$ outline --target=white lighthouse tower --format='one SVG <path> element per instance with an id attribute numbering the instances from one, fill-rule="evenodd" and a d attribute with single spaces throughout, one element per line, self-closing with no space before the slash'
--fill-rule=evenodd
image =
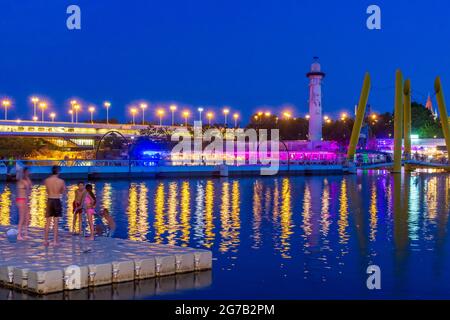
<path id="1" fill-rule="evenodd" d="M 310 81 L 309 86 L 309 140 L 312 142 L 317 142 L 321 141 L 322 137 L 322 111 L 321 80 L 325 77 L 325 73 L 321 72 L 321 67 L 318 61 L 318 57 L 314 57 L 310 72 L 306 73 Z"/>

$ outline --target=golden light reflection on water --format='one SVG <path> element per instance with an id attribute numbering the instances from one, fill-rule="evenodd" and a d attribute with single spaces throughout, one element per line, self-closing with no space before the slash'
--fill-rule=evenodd
<path id="1" fill-rule="evenodd" d="M 261 235 L 260 228 L 261 224 L 262 206 L 262 184 L 260 180 L 256 180 L 253 184 L 253 222 L 252 226 L 253 232 L 253 243 L 252 248 L 257 249 L 260 247 L 261 241 Z"/>
<path id="2" fill-rule="evenodd" d="M 165 200 L 164 185 L 161 181 L 156 188 L 155 197 L 155 215 L 154 226 L 155 232 L 154 241 L 157 243 L 162 243 L 163 241 L 162 235 L 163 235 L 166 229 L 166 227 L 164 221 L 164 202 Z"/>
<path id="3" fill-rule="evenodd" d="M 145 183 L 139 183 L 138 210 L 138 219 L 137 223 L 138 235 L 139 240 L 144 241 L 147 239 L 147 234 L 149 230 L 148 213 L 148 189 Z"/>
<path id="4" fill-rule="evenodd" d="M 214 228 L 214 184 L 210 179 L 206 184 L 205 193 L 205 236 L 204 245 L 206 248 L 210 248 L 213 246 L 215 237 Z"/>
<path id="5" fill-rule="evenodd" d="M 307 185 L 305 185 L 303 201 L 303 212 L 302 214 L 303 218 L 303 222 L 302 227 L 305 239 L 305 240 L 309 240 L 307 238 L 312 234 L 312 230 L 311 217 L 312 214 L 311 209 L 312 211 L 311 194 L 310 187 Z M 306 246 L 309 246 L 309 242 L 307 241 L 305 242 Z"/>
<path id="6" fill-rule="evenodd" d="M 128 239 L 136 241 L 140 239 L 137 235 L 137 219 L 138 201 L 138 197 L 137 186 L 135 183 L 131 183 L 130 185 L 128 197 L 127 215 L 128 219 Z"/>
<path id="7" fill-rule="evenodd" d="M 76 184 L 72 184 L 72 185 L 67 186 L 67 196 L 66 200 L 67 214 L 67 218 L 66 225 L 69 230 L 69 231 L 73 232 L 74 231 L 72 227 L 73 215 L 73 202 L 75 198 L 75 191 L 78 188 Z M 78 220 L 77 223 L 76 229 L 77 231 L 81 222 L 81 221 Z"/>
<path id="8" fill-rule="evenodd" d="M 191 225 L 190 220 L 190 210 L 191 212 L 190 203 L 190 186 L 188 181 L 183 181 L 181 189 L 181 224 L 182 228 L 181 241 L 182 246 L 188 246 L 190 239 L 190 229 Z"/>
<path id="9" fill-rule="evenodd" d="M 220 230 L 221 240 L 219 250 L 222 252 L 227 252 L 230 247 L 230 228 L 231 230 L 229 206 L 230 201 L 229 186 L 229 181 L 222 183 L 221 209 L 220 210 L 221 232 Z"/>
<path id="10" fill-rule="evenodd" d="M 110 213 L 112 210 L 112 187 L 111 183 L 105 183 L 103 187 L 102 196 L 102 203 L 101 201 L 102 208 L 106 208 Z"/>
<path id="11" fill-rule="evenodd" d="M 46 190 L 45 186 L 41 185 L 33 185 L 30 196 L 30 213 L 31 217 L 30 222 L 30 226 L 35 227 L 41 227 L 41 228 L 45 227 L 45 221 L 46 205 L 47 199 Z"/>
<path id="12" fill-rule="evenodd" d="M 322 199 L 321 220 L 321 232 L 324 237 L 328 235 L 330 228 L 331 223 L 330 208 L 330 193 L 328 180 L 325 179 L 324 183 Z"/>
<path id="13" fill-rule="evenodd" d="M 166 238 L 168 244 L 175 245 L 177 241 L 177 237 L 178 225 L 177 219 L 178 197 L 178 182 L 172 182 L 169 184 L 168 197 L 167 201 L 168 205 L 167 218 L 166 222 L 167 230 L 166 228 L 168 234 Z"/>
<path id="14" fill-rule="evenodd" d="M 11 191 L 8 185 L 6 185 L 2 192 L 0 196 L 0 225 L 10 225 L 11 213 L 11 208 L 12 204 L 11 197 Z"/>
<path id="15" fill-rule="evenodd" d="M 339 242 L 342 244 L 346 244 L 348 241 L 349 236 L 348 236 L 347 232 L 347 228 L 349 224 L 348 221 L 348 202 L 347 187 L 347 183 L 346 179 L 342 179 L 341 185 L 339 202 L 340 204 L 339 213 L 338 228 L 339 238 Z"/>
<path id="16" fill-rule="evenodd" d="M 282 257 L 287 259 L 291 259 L 290 250 L 290 238 L 293 233 L 292 228 L 293 228 L 292 221 L 292 215 L 291 192 L 291 187 L 289 179 L 285 178 L 282 181 L 282 201 L 280 217 L 281 216 L 280 222 L 281 226 L 281 248 L 279 249 Z"/>
<path id="17" fill-rule="evenodd" d="M 437 189 L 437 177 L 431 177 L 427 182 L 425 188 L 426 191 L 424 195 L 425 199 L 424 199 L 426 204 L 428 208 L 428 217 L 432 220 L 436 219 L 437 213 L 437 194 L 438 196 Z"/>
<path id="18" fill-rule="evenodd" d="M 378 218 L 377 220 L 378 213 L 377 208 L 377 188 L 375 182 L 372 182 L 371 187 L 371 192 L 370 207 L 369 211 L 370 217 L 370 241 L 375 241 L 376 239 L 377 225 Z"/>

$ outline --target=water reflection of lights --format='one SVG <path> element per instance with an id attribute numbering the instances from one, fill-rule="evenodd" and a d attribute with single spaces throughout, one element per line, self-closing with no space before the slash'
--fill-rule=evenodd
<path id="1" fill-rule="evenodd" d="M 168 193 L 168 200 L 167 198 L 168 203 L 167 218 L 166 224 L 167 236 L 167 244 L 175 245 L 177 241 L 178 224 L 177 219 L 178 197 L 178 182 L 173 182 L 169 184 Z"/>
<path id="2" fill-rule="evenodd" d="M 342 244 L 346 244 L 348 241 L 347 226 L 348 228 L 348 207 L 347 184 L 347 180 L 343 178 L 341 185 L 341 191 L 339 200 L 340 204 L 339 213 L 338 227 L 339 237 L 339 242 Z"/>
<path id="3" fill-rule="evenodd" d="M 6 185 L 0 196 L 0 225 L 8 225 L 12 222 L 10 222 L 11 214 L 11 204 L 12 206 L 11 197 L 11 191 L 8 185 Z"/>
<path id="4" fill-rule="evenodd" d="M 409 236 L 410 240 L 419 240 L 419 230 L 420 208 L 420 188 L 418 182 L 418 177 L 411 177 L 410 189 L 409 196 L 410 194 L 409 203 L 409 209 L 408 222 Z"/>
<path id="5" fill-rule="evenodd" d="M 290 236 L 293 234 L 292 229 L 293 228 L 292 221 L 291 195 L 291 188 L 289 179 L 285 178 L 282 181 L 282 201 L 280 217 L 281 216 L 280 222 L 281 224 L 281 249 L 280 247 L 281 256 L 286 259 L 291 258 L 290 251 Z"/>
<path id="6" fill-rule="evenodd" d="M 303 222 L 302 227 L 305 239 L 306 240 L 305 244 L 306 248 L 310 244 L 307 242 L 308 238 L 312 233 L 312 226 L 311 221 L 312 209 L 311 196 L 310 187 L 307 185 L 305 185 L 303 203 L 303 212 L 302 214 L 303 218 Z"/>
<path id="7" fill-rule="evenodd" d="M 138 219 L 137 224 L 138 234 L 139 240 L 144 241 L 147 239 L 147 234 L 149 230 L 148 215 L 148 189 L 145 183 L 141 183 L 139 184 L 138 209 Z"/>
<path id="8" fill-rule="evenodd" d="M 72 184 L 67 187 L 67 191 L 66 206 L 68 208 L 67 212 L 67 216 L 66 227 L 72 232 L 74 231 L 72 227 L 73 215 L 73 202 L 75 198 L 75 190 L 78 188 L 76 184 Z M 76 229 L 77 231 L 81 222 L 81 221 L 78 218 Z"/>
<path id="9" fill-rule="evenodd" d="M 182 246 L 188 246 L 190 238 L 190 186 L 188 181 L 183 181 L 181 188 L 181 219 L 182 232 L 180 240 L 181 240 Z"/>
<path id="10" fill-rule="evenodd" d="M 214 212 L 213 214 L 214 206 L 214 183 L 210 180 L 206 182 L 205 195 L 205 237 L 203 245 L 207 248 L 211 248 L 213 246 L 215 237 L 214 228 Z"/>
<path id="11" fill-rule="evenodd" d="M 331 218 L 329 210 L 330 210 L 330 193 L 328 181 L 325 179 L 324 183 L 322 199 L 321 221 L 321 231 L 322 235 L 326 238 L 330 229 L 331 222 L 330 218 Z"/>
<path id="12" fill-rule="evenodd" d="M 436 219 L 437 213 L 437 177 L 431 177 L 427 182 L 425 186 L 424 201 L 428 208 L 428 218 L 432 220 Z"/>
<path id="13" fill-rule="evenodd" d="M 220 251 L 223 252 L 227 252 L 230 247 L 230 238 L 231 236 L 230 231 L 231 227 L 230 218 L 229 205 L 230 201 L 229 186 L 229 181 L 222 183 L 221 207 L 220 212 L 221 229 L 220 234 L 221 234 Z"/>
<path id="14" fill-rule="evenodd" d="M 370 218 L 370 241 L 375 241 L 376 239 L 377 225 L 377 217 L 378 213 L 377 208 L 377 194 L 376 183 L 372 181 L 371 189 L 370 210 L 369 208 Z"/>
<path id="15" fill-rule="evenodd" d="M 110 213 L 112 210 L 112 188 L 111 183 L 105 183 L 103 187 L 102 198 L 102 208 L 106 208 Z"/>
<path id="16" fill-rule="evenodd" d="M 46 204 L 47 198 L 45 186 L 41 185 L 34 185 L 31 191 L 30 198 L 30 213 L 31 217 L 30 222 L 30 226 L 35 227 L 41 227 L 41 228 L 45 227 L 45 218 Z"/>
<path id="17" fill-rule="evenodd" d="M 136 241 L 140 239 L 137 236 L 137 224 L 138 196 L 137 187 L 135 183 L 131 183 L 129 190 L 128 199 L 128 206 L 127 210 L 128 222 L 128 236 L 130 240 Z"/>
<path id="18" fill-rule="evenodd" d="M 156 188 L 155 197 L 155 215 L 154 226 L 155 232 L 154 241 L 157 243 L 162 243 L 163 241 L 162 235 L 163 235 L 166 229 L 164 218 L 164 206 L 165 198 L 164 185 L 161 181 Z"/>
<path id="19" fill-rule="evenodd" d="M 252 226 L 253 232 L 253 243 L 252 248 L 257 249 L 261 246 L 261 233 L 260 229 L 261 225 L 262 203 L 262 185 L 261 180 L 256 180 L 253 185 L 253 222 Z"/>

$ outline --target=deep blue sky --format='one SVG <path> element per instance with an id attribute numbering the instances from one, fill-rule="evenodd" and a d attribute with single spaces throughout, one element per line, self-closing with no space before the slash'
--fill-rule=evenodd
<path id="1" fill-rule="evenodd" d="M 125 105 L 140 99 L 156 102 L 176 102 L 194 105 L 230 106 L 247 117 L 262 105 L 271 105 L 273 112 L 283 104 L 294 104 L 294 114 L 301 115 L 307 113 L 308 80 L 305 76 L 314 55 L 319 56 L 326 75 L 323 88 L 324 113 L 333 114 L 343 110 L 351 111 L 358 98 L 364 71 L 370 71 L 374 83 L 369 102 L 376 111 L 392 111 L 394 70 L 401 67 L 406 77 L 411 77 L 415 99 L 424 103 L 428 92 L 433 92 L 434 77 L 439 74 L 450 97 L 450 3 L 446 0 L 347 1 L 293 0 L 272 1 L 256 0 L 166 0 L 162 1 L 146 0 L 0 0 L 0 93 L 14 98 L 15 104 L 9 118 L 29 118 L 31 111 L 27 98 L 34 93 L 51 97 L 53 110 L 67 118 L 67 99 L 75 96 L 98 105 L 106 98 L 113 103 L 111 114 L 122 119 L 126 117 Z M 366 7 L 376 3 L 382 8 L 382 31 L 369 31 L 366 27 Z M 66 7 L 71 4 L 80 5 L 82 12 L 82 31 L 69 31 L 66 27 Z"/>

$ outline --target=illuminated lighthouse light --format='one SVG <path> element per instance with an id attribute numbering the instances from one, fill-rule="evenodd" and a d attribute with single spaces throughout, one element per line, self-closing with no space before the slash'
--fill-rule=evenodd
<path id="1" fill-rule="evenodd" d="M 309 140 L 314 142 L 315 141 L 322 141 L 322 113 L 321 80 L 325 77 L 325 73 L 321 72 L 321 67 L 318 61 L 318 57 L 314 57 L 310 72 L 306 76 L 310 79 L 309 88 Z"/>

